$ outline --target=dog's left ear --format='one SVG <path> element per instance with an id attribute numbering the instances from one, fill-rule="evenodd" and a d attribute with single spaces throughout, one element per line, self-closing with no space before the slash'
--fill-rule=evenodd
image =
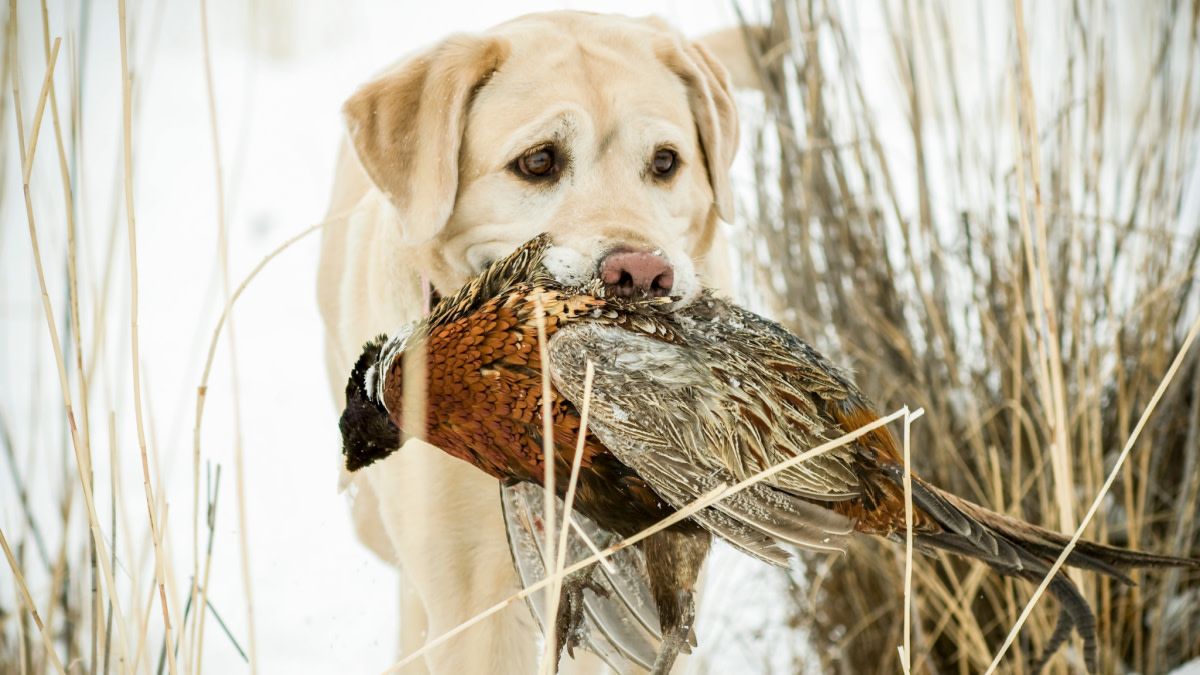
<path id="1" fill-rule="evenodd" d="M 507 59 L 509 42 L 493 35 L 455 35 L 402 61 L 364 85 L 347 100 L 343 109 L 351 144 L 360 163 L 375 185 L 384 192 L 399 212 L 404 237 L 412 244 L 426 241 L 441 231 L 453 208 L 458 186 L 458 158 L 472 96 Z"/>
<path id="2" fill-rule="evenodd" d="M 682 80 L 688 92 L 690 108 L 695 121 L 714 197 L 714 206 L 722 219 L 731 223 L 734 215 L 734 202 L 728 173 L 738 146 L 738 119 L 732 96 L 729 76 L 725 68 L 702 44 L 688 40 L 672 30 L 664 31 L 654 51 L 662 63 Z"/>

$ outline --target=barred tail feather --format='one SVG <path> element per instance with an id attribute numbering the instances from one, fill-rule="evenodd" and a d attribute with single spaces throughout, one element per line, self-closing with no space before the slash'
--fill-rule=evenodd
<path id="1" fill-rule="evenodd" d="M 981 506 L 946 493 L 918 479 L 913 479 L 913 505 L 932 517 L 942 529 L 936 532 L 923 531 L 915 533 L 914 542 L 922 550 L 939 549 L 985 562 L 998 573 L 1040 583 L 1069 541 L 1069 537 L 995 513 Z M 1061 605 L 1057 624 L 1044 652 L 1032 666 L 1036 674 L 1070 636 L 1073 628 L 1084 639 L 1084 659 L 1090 672 L 1097 671 L 1096 621 L 1090 605 L 1061 569 L 1046 589 Z M 1126 584 L 1134 584 L 1123 571 L 1131 568 L 1184 567 L 1200 568 L 1200 560 L 1142 553 L 1080 540 L 1065 561 L 1067 565 L 1107 575 Z M 896 484 L 903 484 L 904 468 L 895 462 L 881 467 Z"/>

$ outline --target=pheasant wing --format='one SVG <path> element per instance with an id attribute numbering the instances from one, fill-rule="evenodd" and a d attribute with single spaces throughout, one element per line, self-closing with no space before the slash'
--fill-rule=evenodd
<path id="1" fill-rule="evenodd" d="M 675 343 L 638 330 L 597 320 L 576 322 L 558 329 L 549 346 L 549 364 L 556 389 L 577 405 L 582 403 L 584 374 L 588 360 L 594 364 L 590 427 L 610 451 L 651 485 L 668 503 L 680 508 L 722 484 L 731 483 L 771 463 L 769 457 L 795 455 L 795 450 L 775 449 L 773 437 L 763 435 L 742 417 L 742 405 L 729 399 L 729 392 L 713 375 L 717 368 L 743 369 L 734 353 L 719 353 L 700 345 Z M 775 542 L 782 541 L 813 550 L 842 550 L 842 539 L 853 530 L 850 520 L 800 496 L 830 495 L 824 498 L 845 499 L 856 487 L 820 471 L 808 471 L 814 475 L 799 486 L 758 483 L 695 514 L 694 519 L 744 552 L 780 565 L 789 557 Z M 763 459 L 748 461 L 742 456 L 748 443 L 766 443 Z M 749 397 L 771 397 L 769 389 L 744 390 Z M 693 330 L 687 336 L 700 335 L 705 331 Z"/>
<path id="2" fill-rule="evenodd" d="M 607 594 L 605 598 L 589 589 L 583 592 L 587 627 L 585 640 L 581 647 L 596 654 L 618 673 L 630 673 L 635 665 L 649 670 L 659 649 L 661 635 L 657 615 L 646 579 L 641 551 L 634 546 L 620 551 L 609 558 L 612 570 L 602 566 L 595 578 Z M 546 578 L 542 537 L 534 533 L 545 533 L 543 488 L 527 483 L 501 487 L 502 507 L 515 568 L 523 588 Z M 571 515 L 598 547 L 604 548 L 615 542 L 616 537 L 577 511 Z M 591 553 L 574 533 L 568 537 L 567 565 L 586 558 Z M 531 611 L 543 632 L 546 624 L 545 605 L 540 592 L 527 598 Z M 564 507 L 559 499 L 557 506 L 560 518 Z"/>

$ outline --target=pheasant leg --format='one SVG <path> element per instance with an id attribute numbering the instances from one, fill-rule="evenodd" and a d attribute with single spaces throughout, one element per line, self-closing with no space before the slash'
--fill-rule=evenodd
<path id="1" fill-rule="evenodd" d="M 645 558 L 650 587 L 656 603 L 662 630 L 662 646 L 651 671 L 651 675 L 668 675 L 679 653 L 688 653 L 694 642 L 692 631 L 695 616 L 694 593 L 701 566 L 709 551 L 712 536 L 692 523 L 681 523 L 646 539 L 641 545 Z"/>
<path id="2" fill-rule="evenodd" d="M 589 589 L 599 597 L 607 597 L 609 593 L 596 579 L 597 565 L 593 565 L 566 576 L 563 581 L 558 608 L 556 623 L 557 629 L 557 657 L 560 661 L 564 649 L 573 658 L 573 648 L 584 644 L 587 637 L 586 629 L 584 625 L 585 609 L 584 591 Z"/>

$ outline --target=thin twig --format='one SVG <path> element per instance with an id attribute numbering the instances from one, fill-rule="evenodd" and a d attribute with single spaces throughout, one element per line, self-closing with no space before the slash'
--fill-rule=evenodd
<path id="1" fill-rule="evenodd" d="M 903 482 L 905 506 L 905 555 L 903 633 L 903 645 L 901 649 L 901 663 L 903 672 L 907 675 L 911 672 L 912 649 L 911 644 L 912 622 L 912 596 L 913 542 L 914 535 L 913 526 L 913 513 L 911 455 L 911 423 L 924 414 L 924 408 L 911 412 L 906 405 L 903 409 L 904 415 L 903 462 L 905 469 Z"/>
<path id="2" fill-rule="evenodd" d="M 555 571 L 561 571 L 564 564 L 567 545 L 568 528 L 565 524 L 573 522 L 571 518 L 586 441 L 594 374 L 594 363 L 588 358 L 586 365 L 582 404 L 580 408 L 580 425 L 575 453 L 573 457 L 568 489 L 564 499 L 564 523 L 558 544 L 558 553 Z"/>
<path id="3" fill-rule="evenodd" d="M 118 0 L 119 27 L 123 113 L 123 145 L 125 206 L 128 231 L 130 275 L 130 328 L 133 401 L 137 434 L 141 458 L 148 516 L 155 557 L 156 573 L 167 643 L 173 642 L 173 631 L 165 585 L 167 566 L 162 550 L 163 533 L 155 516 L 155 502 L 149 468 L 141 392 L 141 385 L 138 314 L 139 309 L 135 211 L 134 212 L 132 157 L 132 120 L 131 81 L 128 60 L 126 1 Z M 170 675 L 176 675 L 178 671 L 173 652 L 168 652 Z"/>
<path id="4" fill-rule="evenodd" d="M 206 600 L 207 608 L 212 614 L 218 625 L 234 647 L 244 662 L 249 664 L 250 660 L 246 653 L 236 639 L 216 609 L 210 601 Z"/>
<path id="5" fill-rule="evenodd" d="M 579 524 L 577 520 L 570 518 L 567 522 L 580 538 L 588 549 L 595 555 L 600 556 L 600 550 L 591 537 Z M 600 558 L 599 562 L 608 572 L 615 573 L 616 569 L 608 558 Z"/>
<path id="6" fill-rule="evenodd" d="M 88 481 L 92 481 L 93 472 L 91 458 L 88 407 L 88 385 L 83 363 L 83 353 L 81 343 L 83 326 L 80 318 L 77 264 L 75 209 L 70 173 L 57 103 L 56 86 L 50 86 L 47 91 L 63 189 L 64 213 L 67 229 L 67 264 L 70 311 L 69 316 L 75 354 L 75 364 L 79 381 L 80 439 L 83 445 L 83 453 L 87 460 Z M 50 38 L 47 1 L 41 0 L 42 18 L 43 47 L 48 69 L 53 68 L 61 38 L 56 38 L 52 46 Z M 27 161 L 32 168 L 32 156 Z M 28 172 L 25 177 L 27 182 L 29 178 Z"/>
<path id="7" fill-rule="evenodd" d="M 221 470 L 220 463 L 216 468 L 216 474 L 208 489 L 206 521 L 208 536 L 205 559 L 203 580 L 200 584 L 200 600 L 204 607 L 209 607 L 208 596 L 215 529 Z M 193 644 L 193 651 L 195 662 L 195 672 L 202 673 L 203 639 L 206 612 L 200 611 L 200 618 L 195 622 L 198 624 L 197 631 Z"/>
<path id="8" fill-rule="evenodd" d="M 91 534 L 102 563 L 105 579 L 113 604 L 121 640 L 122 652 L 125 657 L 125 669 L 129 668 L 128 649 L 129 635 L 116 593 L 116 586 L 111 567 L 107 560 L 107 551 L 96 511 L 91 488 L 87 480 L 85 471 L 89 463 L 82 449 L 79 431 L 75 421 L 65 362 L 52 307 L 47 290 L 37 234 L 37 230 L 29 185 L 26 181 L 23 190 L 31 245 L 42 298 L 43 310 L 50 336 L 59 378 L 60 389 L 67 419 L 79 477 L 83 488 Z M 19 78 L 13 77 L 14 105 L 16 112 L 22 167 L 28 162 L 25 153 L 26 143 L 21 123 Z M 15 0 L 10 0 L 10 25 L 15 27 L 17 18 Z M 17 70 L 17 56 L 14 40 L 13 49 L 13 70 Z M 50 81 L 52 87 L 52 70 L 48 69 Z M 32 145 L 35 139 L 31 139 L 28 145 Z"/>
<path id="9" fill-rule="evenodd" d="M 109 441 L 110 493 L 112 551 L 109 563 L 110 567 L 116 567 L 116 550 L 118 545 L 117 512 L 117 494 L 119 494 L 117 450 L 115 412 L 110 410 L 108 418 Z M 105 641 L 103 671 L 103 675 L 108 675 L 110 666 L 113 610 L 112 599 L 110 596 L 105 624 Z"/>
<path id="10" fill-rule="evenodd" d="M 246 600 L 248 641 L 252 674 L 257 672 L 257 655 L 253 597 L 249 553 L 249 538 L 245 492 L 244 454 L 235 329 L 232 314 L 228 319 L 231 401 L 233 412 L 235 479 L 239 525 L 239 541 L 243 589 Z M 218 244 L 223 294 L 227 303 L 231 293 L 228 234 L 221 150 L 206 1 L 200 0 L 201 30 L 206 88 L 214 161 L 216 203 L 218 219 Z M 197 510 L 193 518 L 193 552 L 194 564 L 198 564 L 198 528 L 197 523 L 199 503 L 199 452 L 194 454 L 193 504 Z M 197 630 L 194 649 L 199 663 L 201 630 Z M 206 605 L 202 602 L 198 611 L 198 623 L 203 624 Z M 193 576 L 192 594 L 197 593 L 198 576 Z M 193 575 L 200 574 L 198 568 Z"/>
<path id="11" fill-rule="evenodd" d="M 249 273 L 227 301 L 225 307 L 214 328 L 200 383 L 197 389 L 196 421 L 193 433 L 194 452 L 198 452 L 201 437 L 200 433 L 208 380 L 215 357 L 216 348 L 225 322 L 237 300 L 249 284 L 271 260 L 300 240 L 326 226 L 330 221 L 325 221 L 309 227 L 290 238 L 266 256 Z"/>
<path id="12" fill-rule="evenodd" d="M 56 652 L 54 645 L 54 640 L 48 629 L 43 623 L 38 613 L 34 602 L 26 584 L 19 565 L 10 548 L 8 542 L 3 533 L 4 529 L 0 528 L 0 543 L 14 575 L 14 579 L 35 622 L 43 638 L 46 652 L 58 672 L 65 675 L 65 670 Z"/>
<path id="13" fill-rule="evenodd" d="M 537 295 L 535 299 L 535 318 L 537 329 L 542 388 L 541 407 L 542 420 L 544 509 L 544 536 L 545 542 L 544 567 L 549 574 L 552 569 L 561 572 L 561 568 L 555 568 L 556 521 L 556 492 L 555 469 L 556 454 L 554 449 L 552 408 L 553 398 L 548 363 L 545 311 L 541 296 Z M 552 654 L 556 643 L 557 615 L 559 600 L 558 590 L 560 576 L 556 574 L 551 577 L 555 580 L 545 597 L 546 645 L 540 672 L 545 675 L 552 666 Z"/>
<path id="14" fill-rule="evenodd" d="M 55 38 L 50 57 L 42 85 L 28 143 L 27 153 L 22 157 L 23 171 L 23 184 L 29 183 L 41 123 L 47 98 L 52 85 L 54 68 L 62 38 Z M 14 87 L 16 79 L 14 77 Z"/>
<path id="15" fill-rule="evenodd" d="M 558 579 L 565 565 L 568 535 L 574 522 L 572 513 L 587 433 L 587 426 L 594 373 L 594 366 L 590 358 L 586 364 L 583 398 L 580 410 L 580 426 L 567 491 L 564 499 L 563 520 L 557 545 L 557 555 L 554 567 L 555 578 Z M 555 620 L 551 622 L 545 636 L 546 647 L 541 666 L 541 675 L 551 675 L 558 658 L 557 647 L 557 634 L 553 627 L 556 622 L 558 600 L 555 600 L 552 605 L 555 612 Z M 548 593 L 552 597 L 559 598 L 561 594 L 561 579 L 552 584 Z M 543 384 L 545 387 L 548 371 L 547 362 L 543 361 Z M 585 535 L 585 541 L 594 546 Z M 540 308 L 540 295 L 537 301 Z"/>
<path id="16" fill-rule="evenodd" d="M 267 255 L 256 265 L 227 299 L 223 311 L 214 328 L 210 342 L 200 383 L 197 390 L 195 425 L 193 431 L 193 455 L 198 457 L 200 452 L 202 423 L 209 377 L 215 358 L 215 353 L 223 327 L 235 303 L 251 282 L 271 260 L 302 239 L 326 226 L 330 221 L 325 221 L 311 226 L 291 237 Z M 248 660 L 254 669 L 255 642 L 250 637 L 249 646 L 251 656 Z M 207 583 L 200 593 L 207 595 Z M 211 604 L 205 602 L 205 608 L 212 610 Z M 251 626 L 249 636 L 254 634 Z M 248 610 L 252 619 L 252 608 Z M 249 595 L 247 601 L 249 606 Z"/>
<path id="17" fill-rule="evenodd" d="M 166 653 L 168 649 L 168 645 L 164 638 L 160 653 L 155 671 L 156 675 L 162 675 L 166 662 Z M 191 612 L 192 602 L 192 596 L 189 595 L 184 607 L 181 625 L 186 626 Z M 178 636 L 175 643 L 169 647 L 176 652 L 176 657 L 178 657 L 178 649 L 182 636 Z M 184 633 L 183 629 L 179 633 Z"/>
<path id="18" fill-rule="evenodd" d="M 1030 270 L 1031 277 L 1038 281 L 1034 286 L 1041 292 L 1033 303 L 1038 319 L 1038 327 L 1044 329 L 1052 415 L 1049 421 L 1050 451 L 1053 462 L 1056 498 L 1061 528 L 1073 530 L 1075 523 L 1072 489 L 1074 485 L 1066 410 L 1066 398 L 1064 389 L 1058 325 L 1049 270 L 1050 266 L 1042 188 L 1043 184 L 1037 123 L 1034 104 L 1022 0 L 1012 0 L 1020 66 L 1019 90 L 1025 121 L 1024 127 L 1028 145 L 1025 149 L 1030 163 L 1031 180 L 1034 194 L 1034 223 L 1036 227 L 1037 248 L 1030 253 L 1035 256 L 1038 264 Z M 1016 137 L 1021 137 L 1021 124 L 1015 126 Z M 1020 168 L 1023 157 L 1019 152 L 1015 161 Z M 1018 189 L 1024 195 L 1024 184 L 1019 182 Z"/>
<path id="19" fill-rule="evenodd" d="M 18 499 L 20 503 L 40 558 L 47 569 L 51 569 L 52 565 L 42 535 L 41 531 L 30 507 L 26 483 L 21 476 L 8 430 L 2 411 L 0 411 L 0 443 L 4 448 L 8 461 L 12 481 L 18 491 Z"/>
<path id="20" fill-rule="evenodd" d="M 1197 334 L 1200 333 L 1200 316 L 1193 323 L 1180 349 L 1168 370 L 1159 384 L 1133 431 L 1127 440 L 1112 469 L 1088 511 L 1070 539 L 1023 610 L 985 674 L 990 675 L 995 672 L 1001 659 L 1015 639 L 1019 631 L 1043 594 L 1064 564 L 1107 495 L 1138 438 L 1162 396 L 1173 379 Z"/>

